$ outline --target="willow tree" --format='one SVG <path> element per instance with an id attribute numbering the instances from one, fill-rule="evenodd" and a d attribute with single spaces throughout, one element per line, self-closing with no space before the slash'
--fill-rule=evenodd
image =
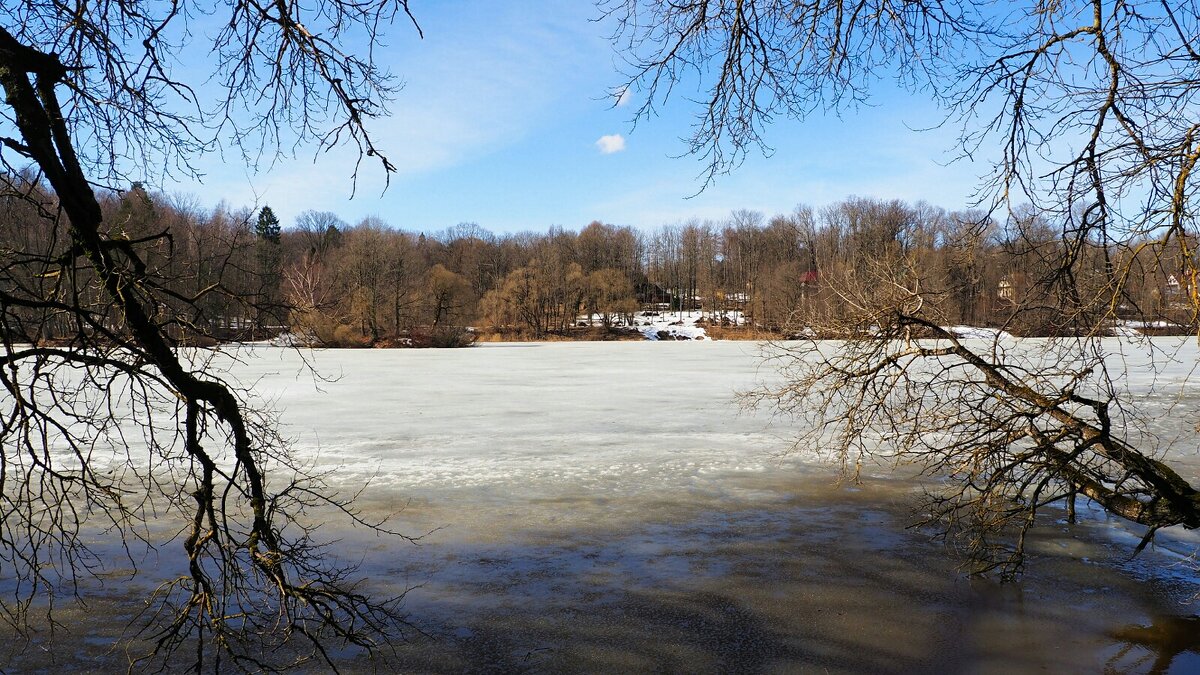
<path id="1" fill-rule="evenodd" d="M 310 508 L 331 507 L 362 524 L 349 502 L 340 499 L 289 453 L 267 417 L 247 407 L 246 396 L 207 367 L 210 359 L 178 347 L 201 342 L 213 318 L 202 311 L 207 299 L 224 294 L 232 305 L 252 303 L 219 280 L 195 291 L 165 264 L 175 243 L 170 229 L 134 236 L 124 223 L 106 220 L 96 190 L 115 189 L 158 175 L 193 174 L 196 156 L 221 149 L 253 162 L 309 141 L 322 148 L 348 142 L 387 171 L 393 167 L 374 145 L 367 123 L 381 112 L 396 84 L 374 63 L 370 45 L 393 19 L 411 21 L 406 0 L 355 1 L 69 2 L 12 1 L 0 8 L 0 84 L 4 91 L 0 184 L 6 218 L 22 224 L 0 247 L 0 385 L 0 573 L 14 593 L 0 600 L 0 612 L 18 629 L 28 626 L 31 611 L 51 610 L 59 597 L 80 593 L 82 577 L 98 572 L 88 533 L 114 531 L 129 547 L 151 536 L 151 522 L 180 522 L 174 541 L 185 557 L 180 576 L 159 588 L 146 615 L 149 652 L 165 660 L 188 658 L 195 669 L 268 669 L 329 656 L 331 647 L 348 643 L 372 649 L 404 627 L 394 598 L 373 599 L 359 591 L 349 571 L 327 561 L 305 515 Z"/>
<path id="2" fill-rule="evenodd" d="M 931 512 L 947 533 L 960 534 L 987 567 L 998 563 L 1010 571 L 1020 562 L 1021 542 L 1040 509 L 1084 495 L 1110 512 L 1146 526 L 1147 538 L 1162 527 L 1200 527 L 1200 495 L 1159 456 L 1163 450 L 1138 429 L 1142 414 L 1115 367 L 1114 352 L 1133 349 L 1101 338 L 1138 320 L 1167 321 L 1196 332 L 1200 270 L 1196 255 L 1198 179 L 1193 171 L 1200 156 L 1200 5 L 1193 1 L 1068 0 L 1060 2 L 717 0 L 694 2 L 611 0 L 603 8 L 617 23 L 615 43 L 628 57 L 628 80 L 620 87 L 643 94 L 640 116 L 649 115 L 680 87 L 701 91 L 688 146 L 702 160 L 705 185 L 736 166 L 749 153 L 768 147 L 770 122 L 847 109 L 869 99 L 872 86 L 887 78 L 937 101 L 960 131 L 958 149 L 965 158 L 991 164 L 975 198 L 984 209 L 977 229 L 1004 226 L 1007 246 L 1021 253 L 1022 278 L 988 293 L 1005 311 L 996 326 L 1052 336 L 1041 349 L 995 340 L 965 340 L 946 327 L 944 302 L 960 292 L 897 246 L 844 275 L 822 273 L 832 324 L 803 326 L 807 333 L 845 337 L 842 343 L 803 342 L 778 354 L 789 384 L 756 396 L 805 418 L 812 443 L 832 443 L 849 470 L 871 456 L 910 462 L 953 479 L 931 499 Z M 1168 280 L 1161 292 L 1143 292 L 1153 278 Z"/>

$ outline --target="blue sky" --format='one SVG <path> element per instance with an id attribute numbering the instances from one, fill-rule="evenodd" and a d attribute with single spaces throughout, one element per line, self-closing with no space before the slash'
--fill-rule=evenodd
<path id="1" fill-rule="evenodd" d="M 752 209 L 771 214 L 791 211 L 798 203 L 819 206 L 853 195 L 927 201 L 951 209 L 965 207 L 982 167 L 962 162 L 946 165 L 953 154 L 953 130 L 913 131 L 936 124 L 942 116 L 929 101 L 880 83 L 872 106 L 844 112 L 840 118 L 815 115 L 801 122 L 779 118 L 768 132 L 774 155 L 755 156 L 695 197 L 703 165 L 695 157 L 680 157 L 695 109 L 680 90 L 655 118 L 631 125 L 639 97 L 632 91 L 628 105 L 614 106 L 610 92 L 621 80 L 619 59 L 607 38 L 611 27 L 594 21 L 598 13 L 590 3 L 455 0 L 413 6 L 425 35 L 422 41 L 408 25 L 396 24 L 379 54 L 406 84 L 390 107 L 391 116 L 373 125 L 378 142 L 398 168 L 385 192 L 382 171 L 366 161 L 356 189 L 350 178 L 355 157 L 349 149 L 314 155 L 310 148 L 257 173 L 214 155 L 201 163 L 205 183 L 164 186 L 171 190 L 193 193 L 211 205 L 222 199 L 234 206 L 270 204 L 287 226 L 303 209 L 330 210 L 351 224 L 371 214 L 405 230 L 435 231 L 470 221 L 495 232 L 542 231 L 554 224 L 576 230 L 595 220 L 647 229 L 692 218 L 722 219 L 735 209 Z"/>

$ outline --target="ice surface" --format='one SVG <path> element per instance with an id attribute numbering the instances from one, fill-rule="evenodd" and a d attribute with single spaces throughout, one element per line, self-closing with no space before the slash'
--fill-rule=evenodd
<path id="1" fill-rule="evenodd" d="M 1194 568 L 1179 563 L 1198 543 L 1190 533 L 1170 533 L 1138 559 L 1128 558 L 1140 531 L 1084 505 L 1085 526 L 1042 528 L 1028 576 L 1018 585 L 999 587 L 964 580 L 952 555 L 922 534 L 907 529 L 912 484 L 874 480 L 861 490 L 836 489 L 820 448 L 792 455 L 789 420 L 740 411 L 735 393 L 779 377 L 761 358 L 762 345 L 748 342 L 487 343 L 459 350 L 296 350 L 253 344 L 217 358 L 215 364 L 277 410 L 297 454 L 333 471 L 333 485 L 352 491 L 371 481 L 360 506 L 385 511 L 412 503 L 394 525 L 412 535 L 439 528 L 417 548 L 361 531 L 321 530 L 343 541 L 330 553 L 361 561 L 372 585 L 416 586 L 404 605 L 423 626 L 442 637 L 431 647 L 414 647 L 404 670 L 460 673 L 500 663 L 496 670 L 589 671 L 731 671 L 759 663 L 759 670 L 976 672 L 1126 670 L 1148 652 L 1113 641 L 1111 630 L 1124 624 L 1144 624 L 1158 607 L 1195 592 Z M 1200 484 L 1192 426 L 1200 409 L 1200 391 L 1188 381 L 1198 357 L 1194 340 L 1157 338 L 1102 342 L 1119 387 L 1146 415 L 1133 431 L 1167 447 L 1172 464 Z M 1005 341 L 1005 347 L 1052 365 L 1067 357 L 1041 341 Z M 112 607 L 129 613 L 145 588 L 114 583 Z M 109 633 L 82 618 L 71 625 L 91 640 Z"/>
<path id="2" fill-rule="evenodd" d="M 747 342 L 687 341 L 678 343 L 629 342 L 487 343 L 458 350 L 295 350 L 256 345 L 239 349 L 237 362 L 217 362 L 259 399 L 276 407 L 296 451 L 340 469 L 339 475 L 352 482 L 377 473 L 380 483 L 407 489 L 550 484 L 563 481 L 616 482 L 619 489 L 638 489 L 638 482 L 687 480 L 696 486 L 712 486 L 706 476 L 731 472 L 763 472 L 779 467 L 791 443 L 787 422 L 740 410 L 736 395 L 779 377 L 762 359 L 764 344 Z M 1122 394 L 1142 416 L 1133 432 L 1146 442 L 1164 446 L 1193 480 L 1200 482 L 1196 448 L 1189 446 L 1200 411 L 1200 381 L 1192 382 L 1198 356 L 1196 341 L 1183 338 L 1113 339 L 1101 341 L 1108 368 Z M 1070 369 L 1069 354 L 1042 340 L 1002 340 L 1004 349 L 1037 367 Z M 979 340 L 978 348 L 991 348 L 992 340 Z"/>
<path id="3" fill-rule="evenodd" d="M 738 341 L 490 343 L 454 350 L 301 350 L 251 344 L 212 358 L 212 366 L 245 386 L 255 402 L 278 408 L 284 431 L 297 454 L 333 471 L 333 483 L 360 487 L 365 481 L 409 495 L 470 488 L 502 492 L 518 487 L 527 494 L 556 494 L 563 490 L 650 493 L 664 489 L 718 493 L 729 489 L 725 476 L 795 470 L 829 458 L 817 447 L 793 454 L 790 422 L 740 410 L 736 394 L 778 379 L 778 374 L 762 360 L 764 344 Z M 1100 341 L 1108 370 L 1133 414 L 1121 421 L 1137 446 L 1161 448 L 1189 481 L 1200 485 L 1200 456 L 1193 440 L 1200 413 L 1200 381 L 1194 377 L 1199 356 L 1195 340 L 1180 338 L 1113 338 Z M 1044 340 L 978 339 L 976 348 L 1005 350 L 1031 363 L 1034 370 L 1046 367 L 1070 370 L 1072 356 Z M 137 449 L 114 448 L 119 461 L 140 455 Z M 136 444 L 136 432 L 125 439 Z"/>
<path id="4" fill-rule="evenodd" d="M 297 452 L 335 470 L 334 483 L 357 487 L 370 480 L 375 488 L 415 497 L 465 490 L 501 498 L 517 490 L 528 499 L 573 494 L 601 494 L 609 497 L 690 492 L 717 497 L 735 490 L 729 476 L 808 471 L 828 458 L 818 447 L 793 450 L 788 421 L 739 410 L 737 394 L 779 377 L 762 362 L 762 343 L 709 342 L 487 343 L 459 350 L 330 350 L 307 352 L 258 346 L 247 349 L 231 373 L 280 409 L 285 430 Z M 1194 442 L 1194 425 L 1200 417 L 1200 383 L 1191 382 L 1198 355 L 1195 341 L 1181 338 L 1113 339 L 1102 341 L 1108 367 L 1138 416 L 1130 417 L 1128 434 L 1143 447 L 1161 447 L 1185 478 L 1200 485 L 1200 457 Z M 1033 362 L 1062 367 L 1064 354 L 1040 340 L 1006 341 Z M 1183 557 L 1200 541 L 1186 532 L 1161 536 L 1164 547 Z M 1117 540 L 1139 535 L 1117 518 L 1106 525 Z M 328 381 L 316 380 L 300 355 L 305 355 Z"/>
<path id="5" fill-rule="evenodd" d="M 337 480 L 355 483 L 373 475 L 376 484 L 409 492 L 465 487 L 499 489 L 517 485 L 528 492 L 565 483 L 605 485 L 616 491 L 646 490 L 666 480 L 696 489 L 720 489 L 714 477 L 734 472 L 763 472 L 779 466 L 790 443 L 786 429 L 773 429 L 767 416 L 740 413 L 736 392 L 752 388 L 774 374 L 759 369 L 759 344 L 709 341 L 666 344 L 649 342 L 581 343 L 488 343 L 457 350 L 327 350 L 308 354 L 318 373 L 330 381 L 315 380 L 295 350 L 250 347 L 231 373 L 280 410 L 285 430 L 299 453 L 316 457 L 326 466 L 338 466 Z"/>

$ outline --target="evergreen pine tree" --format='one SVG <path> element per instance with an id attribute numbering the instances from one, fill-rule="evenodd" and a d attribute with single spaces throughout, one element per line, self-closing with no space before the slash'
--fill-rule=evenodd
<path id="1" fill-rule="evenodd" d="M 255 229 L 256 234 L 260 240 L 264 240 L 274 244 L 280 244 L 281 232 L 280 221 L 269 206 L 264 206 L 261 210 L 259 214 Z"/>

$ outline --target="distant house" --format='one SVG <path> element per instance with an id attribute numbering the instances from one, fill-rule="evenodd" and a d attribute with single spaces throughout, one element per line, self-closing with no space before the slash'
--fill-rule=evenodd
<path id="1" fill-rule="evenodd" d="M 644 281 L 635 285 L 635 295 L 640 305 L 647 307 L 662 305 L 669 305 L 672 300 L 672 294 L 661 286 L 655 283 Z"/>
<path id="2" fill-rule="evenodd" d="M 1171 274 L 1166 277 L 1165 288 L 1167 297 L 1171 299 L 1175 299 L 1179 297 L 1183 294 L 1183 287 L 1176 275 Z"/>
<path id="3" fill-rule="evenodd" d="M 803 273 L 798 277 L 797 281 L 799 285 L 803 286 L 816 285 L 819 279 L 819 275 L 817 269 L 813 269 Z"/>
<path id="4" fill-rule="evenodd" d="M 1009 278 L 1005 277 L 998 282 L 997 289 L 997 296 L 1001 299 L 1010 302 L 1015 302 L 1015 297 L 1014 286 L 1012 282 Z"/>

